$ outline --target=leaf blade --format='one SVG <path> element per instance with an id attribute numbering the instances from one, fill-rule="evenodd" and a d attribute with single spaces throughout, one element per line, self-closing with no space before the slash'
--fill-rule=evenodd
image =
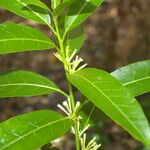
<path id="1" fill-rule="evenodd" d="M 82 103 L 79 113 L 82 118 L 82 126 L 84 127 L 88 125 L 89 123 L 91 128 L 95 126 L 96 124 L 105 123 L 108 118 L 104 112 L 94 105 L 91 101 L 86 98 L 85 99 L 80 101 L 82 101 Z"/>
<path id="2" fill-rule="evenodd" d="M 4 149 L 10 150 L 14 149 L 17 150 L 21 149 L 24 150 L 28 149 L 30 150 L 38 148 L 46 144 L 50 141 L 53 140 L 66 133 L 71 126 L 72 121 L 68 118 L 67 118 L 56 112 L 48 110 L 39 110 L 41 111 L 37 111 L 18 116 L 8 120 L 5 122 L 0 124 L 0 135 L 1 139 L 0 144 L 0 149 L 2 150 L 6 150 Z M 55 132 L 52 131 L 56 130 L 55 131 Z"/>
<path id="3" fill-rule="evenodd" d="M 84 41 L 84 30 L 82 26 L 81 25 L 72 30 L 68 32 L 67 44 L 71 50 L 70 54 L 71 53 L 72 54 L 74 50 L 77 50 L 77 52 L 80 50 L 83 45 Z"/>
<path id="4" fill-rule="evenodd" d="M 50 94 L 56 92 L 60 92 L 61 94 L 61 91 L 53 82 L 46 78 L 36 73 L 34 73 L 29 71 L 21 70 L 17 70 L 19 71 L 15 71 L 5 72 L 0 74 L 0 98 L 5 97 L 12 97 L 29 96 L 33 96 L 46 94 Z"/>
<path id="5" fill-rule="evenodd" d="M 33 20 L 37 22 L 43 24 L 47 24 L 48 26 L 51 22 L 48 10 L 46 9 L 48 9 L 43 3 L 38 0 L 26 0 L 28 1 L 24 0 L 10 0 L 4 1 L 6 0 L 0 0 L 0 7 L 7 10 L 12 12 L 16 14 L 17 15 L 18 15 L 27 19 Z"/>
<path id="6" fill-rule="evenodd" d="M 51 6 L 53 10 L 62 2 L 59 0 L 52 0 L 51 2 Z"/>
<path id="7" fill-rule="evenodd" d="M 65 20 L 65 24 L 66 32 L 67 32 L 72 29 L 79 25 L 80 24 L 95 10 L 103 1 L 103 0 L 85 0 L 81 1 L 75 1 L 69 8 L 69 10 Z"/>
<path id="8" fill-rule="evenodd" d="M 63 10 L 71 5 L 75 0 L 70 0 L 72 1 L 68 0 L 63 0 L 54 10 L 54 14 L 57 15 L 59 15 Z"/>
<path id="9" fill-rule="evenodd" d="M 120 68 L 113 72 L 111 74 L 121 82 L 129 91 L 133 96 L 138 96 L 143 94 L 147 92 L 150 92 L 150 60 L 144 60 L 146 61 L 142 61 L 130 64 L 121 68 Z"/>
<path id="10" fill-rule="evenodd" d="M 68 78 L 72 84 L 80 90 L 82 94 L 83 94 L 88 98 L 100 109 L 108 115 L 108 116 L 119 124 L 126 130 L 135 138 L 149 146 L 150 146 L 150 134 L 149 125 L 147 120 L 139 104 L 126 90 L 116 79 L 107 73 L 98 69 L 88 68 L 89 69 L 84 69 L 76 72 L 76 73 L 69 75 L 68 74 Z"/>
<path id="11" fill-rule="evenodd" d="M 11 23 L 3 23 L 5 24 L 0 24 L 0 46 L 1 46 L 0 50 L 0 54 L 5 54 L 17 52 L 21 52 L 35 50 L 50 49 L 55 47 L 55 46 L 51 40 L 44 34 L 38 30 L 28 26 Z"/>

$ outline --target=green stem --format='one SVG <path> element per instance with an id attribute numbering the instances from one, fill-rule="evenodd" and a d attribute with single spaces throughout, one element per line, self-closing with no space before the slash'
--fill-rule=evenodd
<path id="1" fill-rule="evenodd" d="M 63 59 L 65 58 L 65 52 L 63 42 L 60 35 L 60 31 L 59 31 L 57 18 L 52 19 L 54 20 L 54 24 L 56 29 L 56 33 L 59 44 L 61 52 Z"/>
<path id="2" fill-rule="evenodd" d="M 63 95 L 67 98 L 69 97 L 69 95 L 63 91 L 62 90 L 58 90 L 56 91 Z"/>
<path id="3" fill-rule="evenodd" d="M 53 32 L 56 36 L 57 34 L 51 25 L 48 25 L 48 26 L 52 32 Z"/>
<path id="4" fill-rule="evenodd" d="M 75 102 L 73 93 L 72 88 L 72 87 L 71 83 L 67 80 L 69 89 L 69 95 L 71 102 L 72 108 L 74 111 L 75 107 Z"/>
<path id="5" fill-rule="evenodd" d="M 76 150 L 80 150 L 80 141 L 78 127 L 78 120 L 75 120 L 74 128 L 75 132 L 76 148 Z M 67 80 L 68 82 L 68 86 L 69 88 L 70 98 L 73 111 L 75 108 L 75 102 L 73 93 L 72 88 L 72 87 L 71 83 Z"/>
<path id="6" fill-rule="evenodd" d="M 74 126 L 75 133 L 76 145 L 76 150 L 80 150 L 80 141 L 78 127 L 77 122 Z"/>
<path id="7" fill-rule="evenodd" d="M 65 69 L 65 73 L 67 76 L 67 72 L 65 68 L 66 68 L 66 60 L 65 62 L 66 57 L 66 53 L 64 47 L 64 39 L 61 38 L 59 29 L 58 25 L 57 18 L 53 18 L 56 31 L 56 36 L 58 40 L 60 48 L 60 52 L 62 56 L 64 69 Z M 76 146 L 76 150 L 80 150 L 80 140 L 78 128 L 78 120 L 75 120 L 74 127 L 75 132 Z M 72 86 L 70 82 L 69 83 L 68 78 L 67 80 L 69 89 L 69 95 L 71 103 L 72 111 L 74 111 L 75 107 L 75 102 L 74 95 L 72 90 Z"/>

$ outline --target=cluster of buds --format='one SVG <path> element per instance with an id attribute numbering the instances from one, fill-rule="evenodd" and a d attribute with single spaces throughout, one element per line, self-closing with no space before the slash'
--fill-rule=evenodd
<path id="1" fill-rule="evenodd" d="M 81 63 L 83 63 L 83 59 L 77 55 L 76 56 L 77 51 L 76 48 L 70 56 L 70 50 L 68 46 L 66 49 L 66 55 L 64 60 L 61 55 L 58 53 L 53 54 L 62 62 L 65 63 L 65 68 L 70 74 L 75 72 L 76 71 L 83 69 L 85 67 L 86 67 L 87 64 L 84 64 L 80 66 Z M 75 59 L 72 58 L 76 57 L 75 58 Z"/>
<path id="2" fill-rule="evenodd" d="M 62 105 L 58 104 L 57 107 L 61 109 L 67 116 L 74 120 L 76 119 L 79 120 L 81 119 L 81 117 L 76 115 L 80 107 L 80 103 L 81 102 L 77 101 L 74 109 L 72 107 L 70 98 L 67 99 L 67 100 L 62 103 Z"/>
<path id="3" fill-rule="evenodd" d="M 79 123 L 80 120 L 77 122 L 77 127 L 79 135 L 80 139 L 81 138 L 85 131 L 89 129 L 88 128 L 91 126 L 89 124 L 82 129 L 80 126 L 80 121 Z M 75 131 L 73 127 L 71 128 L 73 133 L 75 134 Z M 80 117 L 81 120 L 83 118 Z"/>
<path id="4" fill-rule="evenodd" d="M 96 139 L 96 137 L 95 137 L 87 144 L 86 145 L 87 138 L 86 134 L 83 134 L 83 137 L 81 139 L 81 149 L 84 150 L 97 150 L 101 145 L 102 144 L 97 144 Z"/>
<path id="5" fill-rule="evenodd" d="M 82 118 L 81 116 L 77 116 L 77 113 L 79 109 L 81 104 L 80 103 L 79 101 L 77 101 L 74 110 L 71 105 L 71 101 L 69 97 L 67 100 L 62 103 L 62 105 L 59 104 L 57 105 L 58 107 L 59 108 L 69 117 L 72 119 L 77 121 L 77 127 L 80 139 L 81 139 L 81 150 L 97 150 L 101 145 L 102 144 L 97 144 L 95 136 L 87 145 L 87 137 L 85 133 L 87 129 L 88 130 L 90 126 L 89 124 L 87 125 L 82 129 L 80 126 L 80 121 Z M 73 126 L 72 127 L 71 129 L 73 134 L 75 134 L 75 130 Z"/>
<path id="6" fill-rule="evenodd" d="M 83 129 L 80 129 L 80 123 L 78 123 L 78 130 L 81 143 L 81 150 L 97 150 L 101 145 L 102 144 L 97 144 L 96 139 L 96 137 L 95 137 L 90 141 L 89 142 L 88 144 L 87 142 L 87 136 L 85 132 L 87 131 L 85 130 L 88 130 L 90 126 L 90 124 L 86 125 Z"/>

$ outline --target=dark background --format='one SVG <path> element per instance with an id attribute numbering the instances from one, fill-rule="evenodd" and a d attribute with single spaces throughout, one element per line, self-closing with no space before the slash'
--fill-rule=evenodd
<path id="1" fill-rule="evenodd" d="M 88 63 L 88 66 L 100 68 L 110 72 L 117 68 L 132 62 L 138 61 L 150 58 L 150 49 L 149 51 L 150 43 L 150 0 L 105 0 L 102 6 L 88 19 L 84 25 L 85 31 L 85 43 L 80 52 L 80 56 Z M 40 52 L 29 52 L 16 54 L 2 55 L 0 57 L 0 71 L 4 71 L 12 69 L 24 69 L 31 70 L 46 76 L 50 78 L 61 87 L 66 90 L 66 84 L 63 69 L 61 65 L 55 57 L 53 56 L 52 51 L 42 51 Z M 36 97 L 20 98 L 9 98 L 0 100 L 0 121 L 3 121 L 9 118 L 18 114 L 29 112 L 35 110 L 52 108 L 53 110 L 57 110 L 56 105 L 64 100 L 64 98 L 57 94 L 51 94 L 53 95 L 40 96 Z M 93 134 L 100 135 L 99 142 L 102 142 L 102 149 L 107 150 L 132 150 L 136 148 L 142 149 L 142 145 L 130 137 L 124 130 L 119 127 L 112 121 L 108 120 L 108 121 L 99 123 L 94 130 L 89 131 L 89 135 Z M 7 22 L 25 23 L 39 28 L 48 34 L 47 28 L 40 26 L 35 23 L 21 18 L 9 12 L 0 9 L 0 23 Z M 55 142 L 57 146 L 64 150 L 72 150 L 74 144 L 72 135 L 68 135 L 62 138 L 61 138 L 59 142 Z M 150 95 L 145 95 L 138 98 L 141 103 L 145 98 L 147 103 L 150 99 Z M 149 113 L 150 105 L 146 104 L 143 107 L 148 117 L 150 117 Z"/>

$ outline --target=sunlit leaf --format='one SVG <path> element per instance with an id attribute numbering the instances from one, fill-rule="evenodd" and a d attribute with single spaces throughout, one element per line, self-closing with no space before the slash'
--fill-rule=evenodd
<path id="1" fill-rule="evenodd" d="M 144 61 L 138 62 L 131 64 L 128 65 L 124 67 L 120 68 L 112 73 L 111 74 L 123 84 L 129 91 L 133 96 L 138 96 L 143 94 L 147 92 L 150 92 L 150 60 L 146 60 Z"/>
<path id="2" fill-rule="evenodd" d="M 51 4 L 53 9 L 55 9 L 61 2 L 61 0 L 51 0 Z"/>
<path id="3" fill-rule="evenodd" d="M 142 109 L 136 99 L 131 95 L 129 93 L 122 85 L 120 82 L 108 73 L 104 71 L 97 69 L 92 68 L 88 68 L 76 72 L 72 74 L 68 74 L 68 78 L 72 84 L 80 90 L 83 95 L 84 95 L 90 100 L 99 108 L 104 112 L 112 119 L 120 125 L 126 130 L 136 139 L 142 142 L 146 145 L 150 147 L 150 131 L 148 122 L 142 110 Z"/>
<path id="4" fill-rule="evenodd" d="M 80 24 L 95 10 L 103 1 L 104 0 L 81 0 L 83 1 L 76 0 L 69 8 L 69 10 L 66 17 L 65 22 L 65 26 L 66 32 L 74 28 Z"/>
<path id="5" fill-rule="evenodd" d="M 48 26 L 51 22 L 51 21 L 49 13 L 47 6 L 43 5 L 45 4 L 43 3 L 39 0 L 0 0 L 0 7 L 16 14 L 27 19 L 33 20 L 37 22 L 43 24 L 47 24 Z"/>
<path id="6" fill-rule="evenodd" d="M 45 94 L 49 94 L 55 92 L 61 92 L 60 90 L 53 82 L 46 78 L 38 74 L 28 71 L 22 70 L 18 70 L 20 71 L 12 71 L 1 73 L 0 74 L 0 98 L 5 97 L 10 97 L 27 96 L 32 96 Z"/>
<path id="7" fill-rule="evenodd" d="M 150 60 L 144 60 L 146 61 L 142 61 L 131 64 L 124 67 L 120 68 L 112 73 L 111 74 L 119 80 L 133 95 L 134 96 L 138 96 L 145 93 L 150 91 L 150 66 Z M 84 125 L 86 121 L 88 123 L 89 123 L 94 126 L 96 124 L 101 121 L 105 121 L 106 120 L 106 116 L 95 106 L 88 100 L 86 100 L 86 103 L 83 107 L 81 112 L 83 119 Z M 148 120 L 150 117 L 150 113 L 149 109 L 150 104 L 149 100 L 140 101 L 140 102 L 145 113 L 146 113 Z M 89 116 L 90 113 L 90 118 L 88 121 L 87 119 Z M 99 116 L 101 117 L 98 117 Z"/>
<path id="8" fill-rule="evenodd" d="M 4 54 L 17 52 L 21 52 L 35 50 L 44 50 L 48 49 L 53 48 L 55 47 L 52 41 L 44 34 L 38 30 L 28 26 L 10 23 L 3 23 L 5 24 L 0 24 L 0 54 Z"/>
<path id="9" fill-rule="evenodd" d="M 10 119 L 0 124 L 0 150 L 31 150 L 39 148 L 44 145 L 53 140 L 58 138 L 63 135 L 70 129 L 72 121 L 68 118 L 67 118 L 56 112 L 48 110 L 40 110 L 42 111 L 37 111 L 18 116 Z"/>

